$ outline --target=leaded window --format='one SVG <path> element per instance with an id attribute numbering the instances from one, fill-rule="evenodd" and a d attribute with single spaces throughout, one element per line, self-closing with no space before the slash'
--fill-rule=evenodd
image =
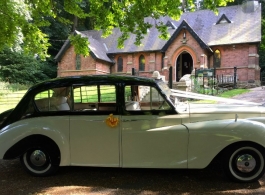
<path id="1" fill-rule="evenodd" d="M 221 54 L 219 50 L 215 50 L 214 55 L 214 67 L 220 67 L 221 65 Z"/>
<path id="2" fill-rule="evenodd" d="M 139 58 L 139 71 L 145 71 L 145 58 L 142 54 Z"/>
<path id="3" fill-rule="evenodd" d="M 81 70 L 81 56 L 80 55 L 76 55 L 76 70 Z"/>
<path id="4" fill-rule="evenodd" d="M 118 72 L 122 72 L 123 70 L 123 59 L 120 55 L 120 57 L 118 57 Z"/>

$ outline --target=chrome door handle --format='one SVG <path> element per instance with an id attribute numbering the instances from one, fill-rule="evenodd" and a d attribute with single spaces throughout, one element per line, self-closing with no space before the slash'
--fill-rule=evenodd
<path id="1" fill-rule="evenodd" d="M 136 119 L 129 119 L 131 120 L 127 119 L 125 119 L 121 121 L 126 122 L 139 121 Z"/>

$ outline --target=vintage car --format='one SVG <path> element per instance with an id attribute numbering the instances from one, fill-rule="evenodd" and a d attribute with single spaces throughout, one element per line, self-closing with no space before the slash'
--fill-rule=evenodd
<path id="1" fill-rule="evenodd" d="M 26 171 L 35 176 L 45 176 L 53 174 L 60 166 L 89 166 L 135 168 L 201 169 L 206 167 L 215 159 L 220 159 L 227 176 L 233 180 L 241 182 L 254 182 L 263 176 L 265 169 L 265 107 L 256 103 L 250 103 L 236 100 L 225 100 L 220 98 L 170 89 L 166 83 L 159 79 L 112 75 L 93 75 L 87 76 L 59 78 L 40 83 L 30 88 L 15 108 L 0 114 L 0 159 L 11 159 L 20 158 L 22 164 Z"/>

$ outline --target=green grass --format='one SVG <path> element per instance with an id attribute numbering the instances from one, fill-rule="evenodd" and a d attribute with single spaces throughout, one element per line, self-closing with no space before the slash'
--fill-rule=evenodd
<path id="1" fill-rule="evenodd" d="M 226 91 L 219 95 L 218 96 L 220 97 L 229 98 L 239 95 L 246 93 L 250 91 L 249 89 L 235 89 L 227 91 Z"/>
<path id="2" fill-rule="evenodd" d="M 74 89 L 74 102 L 79 103 L 79 102 L 86 103 L 91 102 L 89 103 L 98 102 L 98 94 L 97 87 L 95 86 L 82 86 L 84 87 Z M 114 86 L 102 85 L 100 88 L 100 94 L 101 94 L 100 98 L 100 102 L 112 102 L 116 101 L 116 95 L 115 91 L 116 91 Z M 81 93 L 80 91 L 81 89 Z"/>
<path id="3" fill-rule="evenodd" d="M 227 91 L 226 91 L 218 95 L 217 97 L 229 98 L 233 98 L 232 97 L 246 93 L 250 91 L 249 89 L 235 89 Z M 212 100 L 195 100 L 197 101 L 193 101 L 192 103 L 201 104 L 214 104 L 218 101 Z"/>
<path id="4" fill-rule="evenodd" d="M 27 90 L 22 90 L 14 92 L 9 91 L 5 90 L 1 90 L 3 91 L 0 91 L 1 94 L 0 99 L 0 113 L 1 113 L 9 109 L 14 108 L 24 95 L 25 94 Z"/>

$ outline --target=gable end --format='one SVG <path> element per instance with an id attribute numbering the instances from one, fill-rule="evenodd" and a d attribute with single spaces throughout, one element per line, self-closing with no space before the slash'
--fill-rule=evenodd
<path id="1" fill-rule="evenodd" d="M 231 23 L 231 22 L 227 17 L 225 14 L 222 14 L 222 15 L 218 21 L 217 20 L 216 24 Z"/>
<path id="2" fill-rule="evenodd" d="M 176 29 L 176 27 L 171 21 L 167 21 L 166 25 L 167 27 L 172 29 Z"/>
<path id="3" fill-rule="evenodd" d="M 70 45 L 70 40 L 66 40 L 62 47 L 58 53 L 55 57 L 54 60 L 57 62 L 61 61 L 62 58 L 66 51 L 70 48 L 71 44 Z"/>
<path id="4" fill-rule="evenodd" d="M 184 19 L 177 29 L 170 38 L 161 50 L 163 52 L 165 52 L 171 44 L 176 38 L 179 34 L 182 29 L 186 29 L 193 37 L 199 44 L 201 48 L 206 49 L 207 49 L 212 52 L 211 48 L 201 39 L 189 25 Z"/>

